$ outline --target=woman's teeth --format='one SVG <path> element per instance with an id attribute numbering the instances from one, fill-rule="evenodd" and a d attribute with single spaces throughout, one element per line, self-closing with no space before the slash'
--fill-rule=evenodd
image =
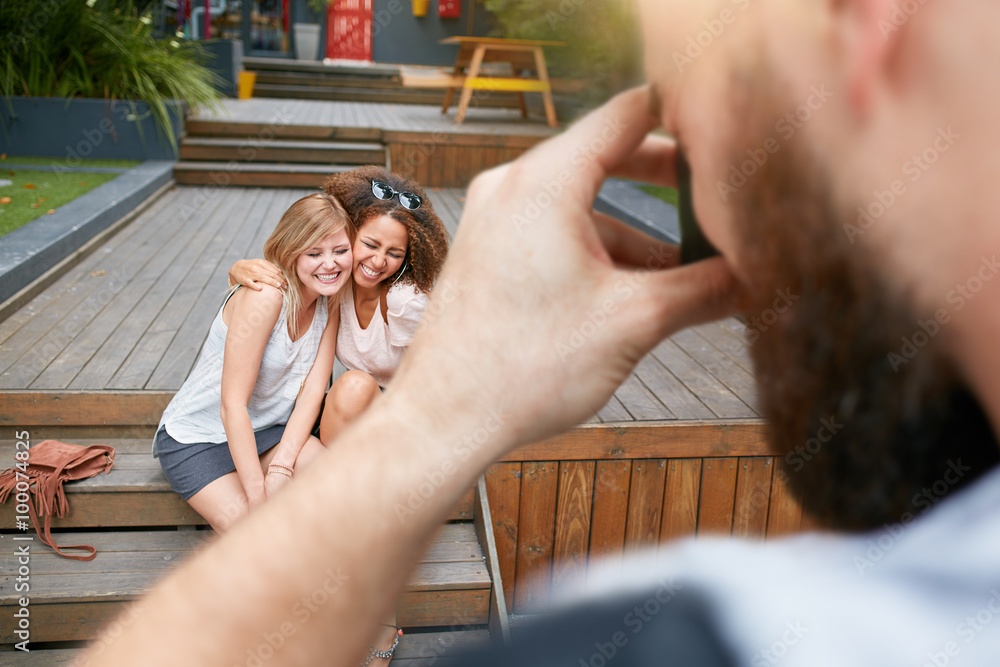
<path id="1" fill-rule="evenodd" d="M 381 275 L 381 272 L 375 272 L 370 269 L 364 265 L 360 264 L 361 269 L 366 275 L 370 277 L 375 278 Z"/>
<path id="2" fill-rule="evenodd" d="M 327 283 L 331 283 L 336 282 L 340 275 L 340 272 L 330 274 L 314 274 L 317 279 L 321 282 Z"/>

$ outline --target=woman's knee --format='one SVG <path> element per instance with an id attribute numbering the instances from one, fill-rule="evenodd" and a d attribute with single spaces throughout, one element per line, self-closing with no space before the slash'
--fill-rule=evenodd
<path id="1" fill-rule="evenodd" d="M 352 411 L 360 407 L 366 406 L 376 396 L 381 392 L 379 386 L 372 376 L 362 371 L 350 370 L 341 375 L 334 383 L 326 397 L 326 407 L 331 409 Z"/>

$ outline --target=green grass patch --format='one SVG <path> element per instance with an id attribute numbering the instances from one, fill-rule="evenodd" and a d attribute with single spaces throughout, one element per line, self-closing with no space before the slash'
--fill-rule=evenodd
<path id="1" fill-rule="evenodd" d="M 66 159 L 53 157 L 35 157 L 6 155 L 0 162 L 0 170 L 6 163 L 22 165 L 39 166 L 66 166 Z M 82 158 L 72 166 L 81 168 L 88 167 L 115 168 L 130 169 L 142 163 L 137 160 L 109 159 L 86 159 Z"/>
<path id="2" fill-rule="evenodd" d="M 678 198 L 677 191 L 673 188 L 643 184 L 636 186 L 641 190 L 677 208 L 678 204 Z"/>
<path id="3" fill-rule="evenodd" d="M 64 205 L 104 183 L 116 178 L 119 174 L 113 173 L 71 172 L 56 172 L 32 170 L 10 169 L 4 168 L 0 161 L 0 180 L 13 182 L 9 185 L 0 186 L 0 202 L 6 202 L 6 198 L 10 198 L 9 202 L 0 204 L 0 237 L 43 215 Z"/>

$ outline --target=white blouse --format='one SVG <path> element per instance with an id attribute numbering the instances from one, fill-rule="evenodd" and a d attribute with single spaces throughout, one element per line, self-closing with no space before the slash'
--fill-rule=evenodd
<path id="1" fill-rule="evenodd" d="M 348 284 L 340 300 L 340 325 L 338 331 L 336 354 L 343 365 L 349 370 L 359 370 L 369 373 L 381 387 L 386 387 L 399 365 L 403 354 L 410 343 L 428 301 L 428 296 L 411 284 L 394 285 L 387 291 L 387 318 L 383 318 L 380 303 L 376 308 L 367 328 L 362 328 L 357 317 L 351 284 Z"/>

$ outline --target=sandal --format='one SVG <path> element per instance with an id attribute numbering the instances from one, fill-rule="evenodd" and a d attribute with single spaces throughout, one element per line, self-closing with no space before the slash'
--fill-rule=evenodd
<path id="1" fill-rule="evenodd" d="M 393 627 L 396 631 L 394 640 L 392 646 L 386 650 L 376 650 L 373 645 L 369 647 L 369 653 L 366 659 L 361 663 L 360 667 L 367 667 L 375 658 L 382 658 L 391 659 L 399 642 L 399 638 L 403 635 L 403 631 L 401 627 L 383 624 L 386 627 Z"/>

